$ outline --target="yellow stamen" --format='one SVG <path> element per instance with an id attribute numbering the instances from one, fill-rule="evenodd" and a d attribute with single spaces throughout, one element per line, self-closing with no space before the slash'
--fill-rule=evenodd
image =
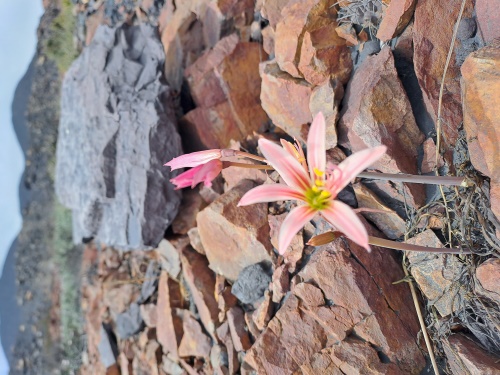
<path id="1" fill-rule="evenodd" d="M 321 190 L 320 197 L 320 198 L 325 199 L 325 198 L 329 198 L 331 195 L 329 191 L 325 190 L 323 190 L 322 192 Z"/>
<path id="2" fill-rule="evenodd" d="M 318 177 L 323 177 L 325 172 L 323 171 L 318 170 L 320 169 L 314 168 L 313 170 L 315 175 Z"/>
<path id="3" fill-rule="evenodd" d="M 313 192 L 318 193 L 320 192 L 320 189 L 316 186 L 314 186 L 311 188 Z"/>
<path id="4" fill-rule="evenodd" d="M 315 181 L 315 185 L 319 187 L 323 187 L 325 185 L 324 181 L 317 179 Z"/>

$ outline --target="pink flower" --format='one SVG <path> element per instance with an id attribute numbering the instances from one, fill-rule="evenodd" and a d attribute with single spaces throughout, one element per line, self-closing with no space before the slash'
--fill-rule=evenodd
<path id="1" fill-rule="evenodd" d="M 307 141 L 307 163 L 302 162 L 303 156 L 302 150 L 298 147 L 294 148 L 288 141 L 283 148 L 265 139 L 259 139 L 259 147 L 268 161 L 280 175 L 286 184 L 275 184 L 259 186 L 249 191 L 241 198 L 239 205 L 243 206 L 261 202 L 270 202 L 280 200 L 296 200 L 304 204 L 293 209 L 285 219 L 281 227 L 278 239 L 279 245 L 279 253 L 284 254 L 295 234 L 318 213 L 326 220 L 352 240 L 369 251 L 368 236 L 366 229 L 354 211 L 347 205 L 335 199 L 340 191 L 354 179 L 356 175 L 368 167 L 382 156 L 386 150 L 386 146 L 380 146 L 355 153 L 336 166 L 326 164 L 325 135 L 325 121 L 323 116 L 320 112 L 314 119 L 310 129 Z"/>
<path id="2" fill-rule="evenodd" d="M 188 187 L 194 188 L 199 182 L 204 182 L 204 185 L 210 187 L 212 184 L 212 180 L 218 176 L 222 169 L 222 162 L 219 160 L 210 160 L 210 161 L 192 168 L 185 172 L 170 180 L 170 182 L 176 185 L 176 190 L 183 188 Z"/>
<path id="3" fill-rule="evenodd" d="M 182 155 L 173 159 L 169 162 L 164 165 L 166 166 L 170 166 L 171 170 L 189 167 L 194 167 L 202 165 L 210 161 L 220 159 L 222 156 L 222 150 L 218 149 L 213 149 L 209 150 L 201 151 L 188 154 Z"/>

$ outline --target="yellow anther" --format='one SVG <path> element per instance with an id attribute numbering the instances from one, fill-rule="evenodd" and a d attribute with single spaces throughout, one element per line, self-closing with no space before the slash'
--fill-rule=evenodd
<path id="1" fill-rule="evenodd" d="M 324 175 L 324 171 L 320 171 L 319 169 L 315 168 L 313 170 L 315 175 L 318 177 L 323 177 Z"/>
<path id="2" fill-rule="evenodd" d="M 320 198 L 324 199 L 325 198 L 329 198 L 331 195 L 329 191 L 325 190 L 323 190 L 322 192 L 321 190 L 320 197 Z"/>
<path id="3" fill-rule="evenodd" d="M 319 187 L 323 187 L 325 185 L 324 181 L 317 179 L 315 181 L 315 185 Z"/>
<path id="4" fill-rule="evenodd" d="M 313 192 L 317 193 L 321 190 L 316 186 L 314 186 L 311 188 Z"/>

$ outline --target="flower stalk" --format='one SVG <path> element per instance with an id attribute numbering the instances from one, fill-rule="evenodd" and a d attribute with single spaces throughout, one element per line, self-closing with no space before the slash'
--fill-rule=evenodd
<path id="1" fill-rule="evenodd" d="M 457 186 L 468 187 L 468 182 L 464 177 L 444 176 L 425 176 L 421 175 L 399 174 L 395 174 L 372 172 L 362 172 L 357 175 L 361 178 L 394 181 L 410 183 L 429 184 Z"/>

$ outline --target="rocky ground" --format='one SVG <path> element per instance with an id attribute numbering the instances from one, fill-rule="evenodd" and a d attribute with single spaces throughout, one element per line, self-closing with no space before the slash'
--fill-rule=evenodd
<path id="1" fill-rule="evenodd" d="M 81 268 L 81 301 L 87 345 L 81 356 L 81 374 L 345 374 L 349 373 L 416 374 L 433 370 L 422 330 L 429 333 L 432 349 L 441 373 L 495 374 L 500 372 L 500 267 L 499 138 L 495 126 L 500 116 L 498 98 L 500 87 L 500 22 L 493 1 L 467 2 L 460 17 L 460 4 L 446 1 L 412 0 L 370 1 L 287 0 L 79 1 L 74 6 L 77 43 L 83 51 L 64 76 L 55 183 L 58 198 L 73 211 L 73 232 L 76 242 L 86 242 Z M 327 159 L 337 163 L 353 152 L 384 143 L 389 151 L 372 169 L 387 173 L 461 175 L 471 182 L 468 187 L 439 189 L 377 180 L 358 179 L 338 196 L 352 207 L 370 209 L 361 213 L 369 234 L 431 247 L 462 246 L 474 255 L 431 255 L 390 250 L 373 246 L 371 254 L 343 237 L 319 248 L 305 245 L 311 237 L 326 230 L 325 222 L 315 219 L 296 235 L 286 255 L 277 255 L 277 233 L 292 204 L 288 202 L 235 207 L 243 194 L 251 188 L 278 176 L 249 169 L 226 168 L 211 188 L 201 187 L 177 195 L 167 181 L 175 175 L 161 165 L 182 152 L 228 147 L 255 152 L 258 137 L 306 140 L 311 118 L 321 110 L 327 119 Z M 423 314 L 425 329 L 419 322 L 417 311 Z"/>

